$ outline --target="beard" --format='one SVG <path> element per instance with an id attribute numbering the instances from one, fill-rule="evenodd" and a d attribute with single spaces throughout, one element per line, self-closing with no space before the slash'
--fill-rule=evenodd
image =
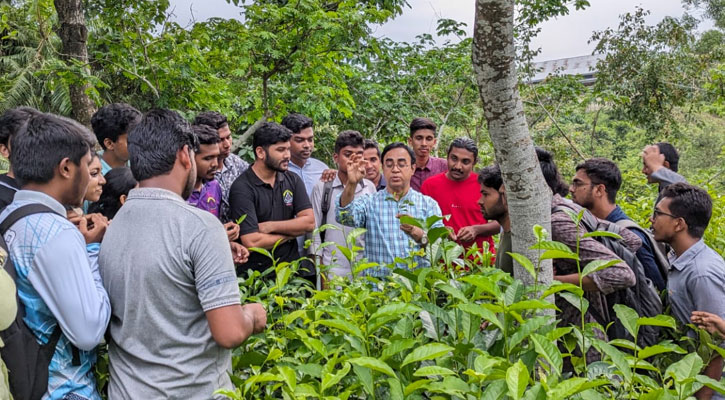
<path id="1" fill-rule="evenodd" d="M 83 181 L 80 168 L 78 168 L 75 174 L 72 185 L 72 191 L 71 202 L 69 202 L 69 205 L 76 206 L 82 206 L 88 187 L 90 183 L 90 178 L 84 182 Z"/>
<path id="2" fill-rule="evenodd" d="M 483 208 L 481 210 L 484 217 L 489 221 L 501 221 L 506 214 L 508 210 L 504 207 L 503 203 L 500 199 L 495 206 L 487 209 Z"/>
<path id="3" fill-rule="evenodd" d="M 181 197 L 185 200 L 189 198 L 194 188 L 196 181 L 196 166 L 194 162 L 187 178 Z"/>
<path id="4" fill-rule="evenodd" d="M 269 152 L 267 152 L 264 162 L 265 166 L 269 169 L 279 172 L 284 172 L 288 170 L 287 166 L 281 166 L 290 160 L 285 159 L 281 159 L 277 160 L 270 156 Z"/>

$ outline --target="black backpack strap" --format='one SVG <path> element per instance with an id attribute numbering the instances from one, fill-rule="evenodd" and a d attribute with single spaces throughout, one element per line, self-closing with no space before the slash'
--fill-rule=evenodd
<path id="1" fill-rule="evenodd" d="M 326 225 L 327 220 L 327 214 L 330 208 L 331 203 L 332 189 L 333 181 L 329 181 L 324 183 L 323 195 L 322 199 L 321 210 L 321 215 L 320 226 Z M 320 231 L 320 236 L 321 242 L 325 242 L 325 231 Z"/>
<path id="2" fill-rule="evenodd" d="M 34 203 L 32 204 L 24 205 L 11 212 L 0 224 L 0 235 L 4 235 L 11 226 L 21 219 L 27 216 L 40 213 L 54 213 L 59 215 L 58 213 L 49 207 L 38 203 Z"/>

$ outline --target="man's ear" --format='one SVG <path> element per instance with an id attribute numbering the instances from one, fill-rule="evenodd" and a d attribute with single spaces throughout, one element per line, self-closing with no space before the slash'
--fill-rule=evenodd
<path id="1" fill-rule="evenodd" d="M 339 166 L 339 154 L 337 153 L 333 153 L 333 160 L 335 164 Z"/>
<path id="2" fill-rule="evenodd" d="M 77 167 L 70 159 L 66 157 L 61 160 L 57 167 L 58 172 L 60 176 L 66 179 L 72 179 L 73 177 L 74 168 Z"/>
<path id="3" fill-rule="evenodd" d="M 668 169 L 672 169 L 670 167 L 670 164 L 666 159 L 663 164 L 664 167 Z"/>
<path id="4" fill-rule="evenodd" d="M 413 145 L 413 136 L 411 136 L 413 135 L 409 136 L 408 141 L 408 145 L 412 147 Z"/>
<path id="5" fill-rule="evenodd" d="M 115 143 L 109 138 L 104 138 L 103 143 L 106 149 L 109 150 L 113 151 L 114 146 L 115 148 Z"/>
<path id="6" fill-rule="evenodd" d="M 678 232 L 687 231 L 688 229 L 687 223 L 685 222 L 684 218 L 677 218 L 675 221 L 675 232 Z"/>
<path id="7" fill-rule="evenodd" d="M 181 164 L 185 169 L 191 169 L 192 165 L 191 156 L 192 158 L 191 151 L 188 145 L 184 145 L 177 153 L 177 158 Z"/>
<path id="8" fill-rule="evenodd" d="M 1 154 L 4 158 L 9 159 L 10 155 L 10 151 L 7 145 L 3 144 L 0 144 L 0 156 Z"/>
<path id="9" fill-rule="evenodd" d="M 263 160 L 265 157 L 266 156 L 264 148 L 262 146 L 258 146 L 254 149 L 256 157 L 256 158 L 261 159 Z"/>
<path id="10" fill-rule="evenodd" d="M 127 199 L 127 196 L 124 194 L 123 194 L 119 197 L 119 201 L 121 205 L 124 205 Z"/>

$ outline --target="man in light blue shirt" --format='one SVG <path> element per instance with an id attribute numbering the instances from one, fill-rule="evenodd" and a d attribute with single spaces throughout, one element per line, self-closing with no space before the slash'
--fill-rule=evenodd
<path id="1" fill-rule="evenodd" d="M 110 302 L 102 284 L 97 265 L 98 243 L 104 234 L 107 223 L 103 217 L 82 218 L 77 228 L 65 218 L 65 204 L 79 204 L 84 196 L 90 177 L 91 150 L 95 144 L 95 138 L 87 129 L 74 121 L 48 114 L 31 117 L 26 128 L 13 137 L 11 159 L 16 177 L 21 183 L 22 190 L 18 191 L 13 201 L 0 215 L 0 221 L 22 206 L 36 204 L 46 206 L 50 212 L 29 215 L 15 222 L 4 235 L 17 274 L 16 283 L 20 299 L 26 313 L 24 321 L 40 343 L 47 343 L 57 329 L 62 330 L 50 363 L 47 389 L 44 399 L 100 399 L 93 373 L 96 356 L 95 347 L 102 341 L 110 316 Z"/>
<path id="2" fill-rule="evenodd" d="M 428 244 L 426 233 L 423 229 L 407 224 L 402 224 L 398 218 L 405 215 L 424 220 L 432 216 L 441 216 L 441 209 L 435 200 L 416 191 L 410 187 L 410 181 L 415 169 L 415 156 L 412 149 L 400 142 L 387 145 L 382 154 L 383 170 L 387 183 L 387 189 L 355 198 L 356 187 L 365 175 L 365 162 L 362 157 L 356 156 L 348 167 L 348 180 L 342 193 L 336 198 L 337 206 L 336 219 L 339 223 L 349 226 L 366 228 L 364 257 L 369 261 L 377 263 L 381 266 L 365 270 L 362 274 L 380 277 L 390 275 L 390 269 L 383 266 L 395 263 L 395 258 L 405 258 Z M 417 266 L 424 267 L 430 264 L 424 257 L 415 256 Z M 434 226 L 444 226 L 439 220 Z"/>

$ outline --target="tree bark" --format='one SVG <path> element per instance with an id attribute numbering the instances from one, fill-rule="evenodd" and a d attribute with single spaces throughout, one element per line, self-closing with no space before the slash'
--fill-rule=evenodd
<path id="1" fill-rule="evenodd" d="M 59 25 L 58 34 L 61 39 L 63 58 L 68 61 L 75 59 L 82 63 L 86 72 L 90 75 L 90 70 L 87 66 L 88 60 L 87 43 L 87 30 L 85 22 L 82 0 L 53 0 L 58 15 Z M 86 92 L 90 84 L 81 81 L 80 83 L 71 83 L 69 87 L 73 118 L 86 126 L 90 126 L 90 120 L 95 111 L 95 105 Z"/>
<path id="2" fill-rule="evenodd" d="M 246 130 L 243 134 L 233 141 L 232 148 L 232 152 L 236 152 L 239 148 L 245 144 L 246 142 L 263 123 L 267 121 L 267 117 L 263 117 L 258 120 Z"/>
<path id="3" fill-rule="evenodd" d="M 512 243 L 513 251 L 527 256 L 536 265 L 538 250 L 528 250 L 537 241 L 532 228 L 537 223 L 550 232 L 550 211 L 552 194 L 544 179 L 536 156 L 533 142 L 529 132 L 518 88 L 518 80 L 515 62 L 516 57 L 514 43 L 514 0 L 476 0 L 473 51 L 473 65 L 481 96 L 488 129 L 494 148 L 496 160 L 502 171 L 512 228 Z M 552 263 L 548 260 L 541 263 L 538 279 L 540 283 L 547 284 L 552 281 Z M 533 284 L 534 280 L 525 269 L 515 264 L 514 276 L 527 284 Z"/>

